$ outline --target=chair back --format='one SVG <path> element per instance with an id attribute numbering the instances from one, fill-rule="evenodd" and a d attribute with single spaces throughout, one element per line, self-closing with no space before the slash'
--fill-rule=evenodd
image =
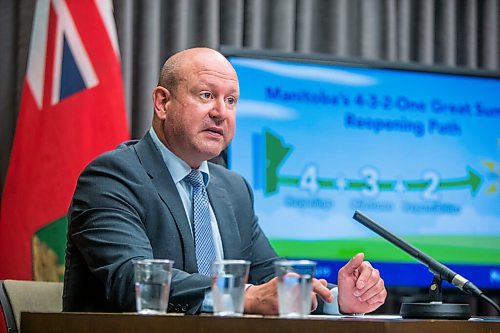
<path id="1" fill-rule="evenodd" d="M 1 281 L 0 295 L 0 299 L 7 328 L 7 333 L 16 333 L 20 332 L 20 326 L 21 312 L 62 312 L 62 304 L 63 282 L 57 282 L 28 281 L 14 280 L 3 280 Z"/>

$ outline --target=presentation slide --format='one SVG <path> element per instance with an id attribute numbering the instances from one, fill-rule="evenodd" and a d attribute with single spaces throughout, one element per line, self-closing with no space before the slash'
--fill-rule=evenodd
<path id="1" fill-rule="evenodd" d="M 357 252 L 364 252 L 367 259 L 380 269 L 387 284 L 395 286 L 429 286 L 433 275 L 421 264 L 351 218 L 355 210 L 359 210 L 394 233 L 474 282 L 478 287 L 500 289 L 500 79 L 413 71 L 260 59 L 235 56 L 229 58 L 239 75 L 241 96 L 238 103 L 236 134 L 229 150 L 229 167 L 248 179 L 254 191 L 256 212 L 261 226 L 279 255 L 288 258 L 306 258 L 318 261 L 318 276 L 335 283 L 338 268 Z"/>

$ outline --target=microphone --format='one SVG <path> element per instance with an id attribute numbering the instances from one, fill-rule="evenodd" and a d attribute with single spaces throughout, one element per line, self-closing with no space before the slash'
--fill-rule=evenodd
<path id="1" fill-rule="evenodd" d="M 470 281 L 420 250 L 404 240 L 400 238 L 381 226 L 359 211 L 357 209 L 352 218 L 398 247 L 427 266 L 434 275 L 434 280 L 431 286 L 430 291 L 431 295 L 435 295 L 437 302 L 423 303 L 403 303 L 401 309 L 401 314 L 403 318 L 430 318 L 469 319 L 471 315 L 470 306 L 467 304 L 445 304 L 441 303 L 441 283 L 444 279 L 466 293 L 481 297 L 489 302 L 500 312 L 499 307 L 492 300 L 485 296 L 481 290 Z"/>

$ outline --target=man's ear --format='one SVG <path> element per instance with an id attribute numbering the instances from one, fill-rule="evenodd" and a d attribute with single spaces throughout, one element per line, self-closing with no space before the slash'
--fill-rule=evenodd
<path id="1" fill-rule="evenodd" d="M 170 94 L 169 90 L 161 86 L 157 86 L 153 91 L 153 102 L 155 115 L 160 119 L 165 119 L 167 110 L 167 105 L 171 98 L 171 94 Z"/>

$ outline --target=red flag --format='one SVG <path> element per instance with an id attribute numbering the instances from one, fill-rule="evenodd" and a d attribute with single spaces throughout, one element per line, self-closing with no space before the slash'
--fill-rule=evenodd
<path id="1" fill-rule="evenodd" d="M 127 124 L 116 34 L 111 0 L 39 0 L 36 5 L 27 71 L 24 82 L 20 110 L 0 211 L 0 279 L 61 279 L 64 260 L 66 215 L 78 176 L 86 164 L 99 154 L 114 147 L 129 136 Z"/>

